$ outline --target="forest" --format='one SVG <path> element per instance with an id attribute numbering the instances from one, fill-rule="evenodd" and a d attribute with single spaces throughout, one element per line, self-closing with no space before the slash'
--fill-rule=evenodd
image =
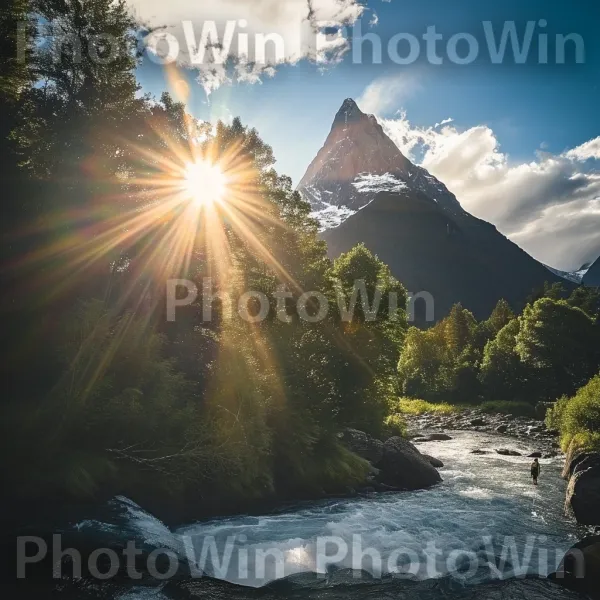
<path id="1" fill-rule="evenodd" d="M 196 121 L 177 99 L 165 92 L 159 99 L 141 94 L 135 71 L 139 59 L 135 22 L 123 0 L 8 0 L 0 12 L 2 56 L 15 57 L 0 63 L 1 102 L 0 165 L 4 201 L 2 277 L 3 375 L 7 387 L 2 401 L 3 449 L 0 467 L 9 499 L 16 506 L 37 497 L 84 502 L 125 495 L 161 514 L 192 505 L 198 515 L 234 511 L 278 499 L 316 497 L 343 492 L 363 482 L 370 465 L 340 444 L 338 433 L 349 426 L 381 438 L 404 432 L 403 413 L 407 400 L 460 406 L 493 402 L 506 411 L 558 400 L 548 418 L 567 444 L 599 445 L 600 295 L 595 288 L 579 287 L 570 293 L 556 285 L 535 292 L 521 311 L 501 300 L 487 320 L 479 322 L 459 304 L 445 318 L 426 330 L 408 326 L 405 289 L 380 260 L 361 244 L 331 262 L 307 204 L 293 188 L 291 179 L 275 171 L 275 156 L 258 132 L 237 120 L 213 124 Z M 203 320 L 203 291 L 170 322 L 166 317 L 166 281 L 177 279 L 200 282 L 208 276 L 219 291 L 258 291 L 273 299 L 282 284 L 288 292 L 285 321 L 278 318 L 275 304 L 261 322 L 227 318 L 216 300 L 211 321 Z M 185 197 L 185 167 L 199 158 L 219 165 L 228 181 L 228 202 L 204 209 Z M 340 289 L 350 298 L 357 280 L 364 281 L 369 296 L 382 295 L 374 318 L 359 309 L 348 322 L 335 299 Z M 314 323 L 297 315 L 297 301 L 305 292 L 316 290 L 329 301 L 327 317 Z M 44 39 L 43 22 L 60 22 L 66 37 L 84 32 L 81 51 Z M 101 60 L 108 49 L 93 33 L 108 32 L 118 41 L 117 59 Z M 394 294 L 397 308 L 385 300 Z"/>

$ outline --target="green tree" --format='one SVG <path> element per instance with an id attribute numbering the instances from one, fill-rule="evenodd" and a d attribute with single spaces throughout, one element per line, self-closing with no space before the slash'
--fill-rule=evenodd
<path id="1" fill-rule="evenodd" d="M 476 325 L 476 321 L 471 312 L 463 308 L 459 302 L 453 306 L 448 316 L 444 321 L 444 325 L 446 345 L 453 357 L 457 357 L 461 355 L 469 345 L 473 345 Z"/>
<path id="2" fill-rule="evenodd" d="M 579 308 L 582 310 L 594 319 L 598 319 L 600 312 L 600 290 L 597 288 L 582 286 L 580 286 L 575 289 L 567 300 L 568 304 L 571 306 Z"/>
<path id="3" fill-rule="evenodd" d="M 517 352 L 517 337 L 520 331 L 521 324 L 520 319 L 512 319 L 498 333 L 496 337 L 488 342 L 484 350 L 479 377 L 486 396 L 491 399 L 498 400 L 511 400 L 527 399 L 528 384 L 526 368 Z"/>
<path id="4" fill-rule="evenodd" d="M 530 368 L 536 380 L 540 398 L 552 400 L 564 394 L 572 394 L 574 390 L 583 385 L 598 369 L 600 363 L 598 330 L 592 318 L 581 309 L 570 306 L 566 301 L 543 298 L 525 308 L 517 338 L 516 351 L 526 367 Z"/>

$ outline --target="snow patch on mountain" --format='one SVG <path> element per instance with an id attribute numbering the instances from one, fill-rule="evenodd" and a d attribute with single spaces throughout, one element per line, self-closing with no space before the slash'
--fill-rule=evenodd
<path id="1" fill-rule="evenodd" d="M 355 214 L 357 211 L 350 209 L 345 206 L 338 206 L 330 204 L 325 206 L 325 208 L 312 212 L 311 216 L 319 221 L 319 231 L 323 231 L 327 229 L 331 229 L 339 226 L 349 217 Z"/>
<path id="2" fill-rule="evenodd" d="M 386 173 L 382 175 L 376 175 L 368 173 L 360 173 L 351 184 L 359 193 L 366 193 L 393 192 L 399 192 L 408 188 L 406 182 L 399 179 L 390 173 Z"/>
<path id="3" fill-rule="evenodd" d="M 562 271 L 548 266 L 549 265 L 544 265 L 549 271 L 558 276 L 566 280 L 574 283 L 581 284 L 585 275 L 588 271 L 589 267 L 581 269 L 577 271 L 571 272 Z"/>

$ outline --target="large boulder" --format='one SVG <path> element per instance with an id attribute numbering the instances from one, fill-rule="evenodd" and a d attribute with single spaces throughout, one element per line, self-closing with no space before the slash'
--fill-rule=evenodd
<path id="1" fill-rule="evenodd" d="M 600 598 L 600 535 L 586 537 L 571 548 L 562 560 L 556 573 L 549 574 L 549 578 L 556 583 L 568 588 L 587 595 L 592 598 Z"/>
<path id="2" fill-rule="evenodd" d="M 384 443 L 382 460 L 377 466 L 381 471 L 380 476 L 383 483 L 400 487 L 407 490 L 413 490 L 427 488 L 442 481 L 441 477 L 438 472 L 413 444 L 403 438 L 396 436 L 389 439 Z"/>
<path id="3" fill-rule="evenodd" d="M 568 480 L 571 476 L 577 464 L 590 455 L 590 453 L 580 448 L 573 442 L 570 443 L 565 459 L 565 463 L 562 474 L 563 478 Z"/>
<path id="4" fill-rule="evenodd" d="M 351 451 L 368 461 L 375 466 L 380 462 L 384 454 L 384 444 L 379 440 L 361 431 L 354 429 L 348 428 L 339 434 L 340 441 Z"/>
<path id="5" fill-rule="evenodd" d="M 573 515 L 580 524 L 589 525 L 600 525 L 600 453 L 588 454 L 574 465 L 566 493 L 565 510 L 567 514 Z"/>

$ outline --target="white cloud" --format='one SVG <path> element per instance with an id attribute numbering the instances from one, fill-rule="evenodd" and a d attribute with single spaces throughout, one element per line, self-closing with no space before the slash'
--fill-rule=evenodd
<path id="1" fill-rule="evenodd" d="M 591 158 L 600 159 L 600 136 L 590 140 L 579 146 L 565 153 L 565 156 L 574 160 L 585 161 Z"/>
<path id="2" fill-rule="evenodd" d="M 562 154 L 539 152 L 530 162 L 514 162 L 503 152 L 496 134 L 489 126 L 480 125 L 461 131 L 447 120 L 433 127 L 421 128 L 412 126 L 404 112 L 397 119 L 381 119 L 382 126 L 407 156 L 420 164 L 445 183 L 469 212 L 496 225 L 498 229 L 539 260 L 552 266 L 566 270 L 578 268 L 582 263 L 596 258 L 600 252 L 600 179 L 599 164 L 593 161 L 583 164 L 587 159 L 600 159 L 600 138 L 593 139 Z"/>
<path id="3" fill-rule="evenodd" d="M 450 123 L 454 121 L 454 119 L 450 118 L 445 118 L 447 119 L 443 119 L 440 123 L 436 123 L 433 128 L 437 128 Z"/>
<path id="4" fill-rule="evenodd" d="M 408 73 L 394 74 L 376 79 L 364 90 L 361 96 L 357 99 L 357 103 L 364 112 L 380 114 L 387 114 L 395 109 L 408 98 L 421 89 L 420 78 L 414 71 Z"/>
<path id="5" fill-rule="evenodd" d="M 283 63 L 293 64 L 304 59 L 337 62 L 348 48 L 348 41 L 335 35 L 325 41 L 323 34 L 323 26 L 337 28 L 354 23 L 363 14 L 364 6 L 357 0 L 195 0 L 127 0 L 141 22 L 151 28 L 162 28 L 179 42 L 179 65 L 190 67 L 190 54 L 182 23 L 187 20 L 192 23 L 195 41 L 199 43 L 205 23 L 211 21 L 216 22 L 219 41 L 223 46 L 215 48 L 217 52 L 225 50 L 229 60 L 223 64 L 210 63 L 213 53 L 210 49 L 202 63 L 193 65 L 198 71 L 198 80 L 208 94 L 221 85 L 235 81 L 258 83 L 264 75 L 272 76 L 276 67 Z M 255 37 L 258 33 L 271 39 L 265 46 L 264 59 L 257 60 Z M 225 27 L 228 20 L 232 25 L 231 45 L 225 43 L 224 37 Z M 248 48 L 245 52 L 243 37 L 248 34 Z"/>

